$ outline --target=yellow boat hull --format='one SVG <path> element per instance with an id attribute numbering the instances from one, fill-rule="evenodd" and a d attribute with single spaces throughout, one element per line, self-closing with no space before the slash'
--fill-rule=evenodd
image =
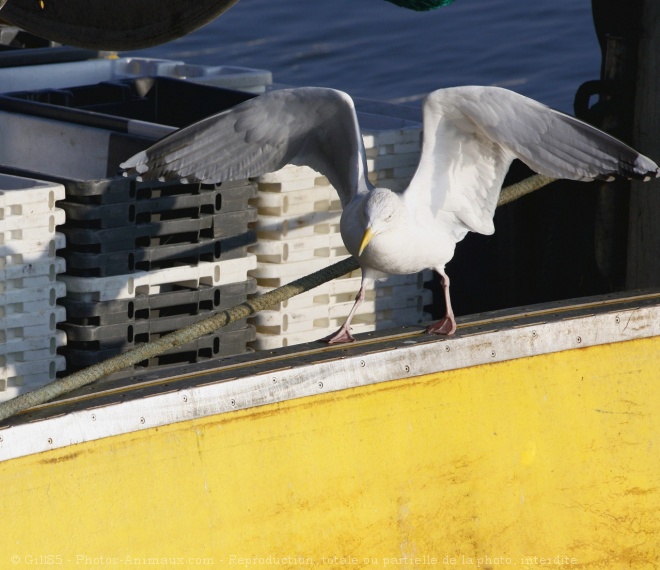
<path id="1" fill-rule="evenodd" d="M 2 538 L 0 560 L 3 568 L 55 564 L 66 568 L 145 565 L 164 567 L 399 568 L 657 568 L 660 563 L 660 390 L 660 335 L 635 338 L 416 375 L 417 361 L 410 357 L 398 378 L 325 392 L 329 378 L 322 370 L 315 380 L 319 393 L 243 407 L 234 397 L 228 404 L 238 409 L 208 414 L 195 413 L 197 393 L 190 387 L 160 386 L 160 392 L 142 400 L 143 416 L 126 411 L 124 432 L 58 447 L 57 435 L 49 435 L 51 450 L 15 455 L 0 462 Z M 180 417 L 151 426 L 150 407 L 165 392 L 191 407 L 188 420 Z M 275 360 L 270 370 L 259 375 L 276 390 L 297 371 Z M 368 369 L 374 352 L 342 357 L 340 365 Z M 83 408 L 80 418 L 99 423 L 109 405 Z M 437 353 L 451 353 L 453 340 L 425 345 Z M 6 449 L 18 425 L 0 431 Z M 531 340 L 544 329 L 540 324 L 524 330 Z M 22 424 L 27 429 L 63 417 L 50 414 L 52 419 Z M 42 430 L 34 438 L 58 433 Z M 497 348 L 485 347 L 495 359 Z"/>

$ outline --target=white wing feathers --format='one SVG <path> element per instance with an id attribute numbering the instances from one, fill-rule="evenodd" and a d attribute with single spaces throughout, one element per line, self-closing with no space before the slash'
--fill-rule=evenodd
<path id="1" fill-rule="evenodd" d="M 659 176 L 657 165 L 622 142 L 579 120 L 553 110 L 538 102 L 502 88 L 469 86 L 437 90 L 428 96 L 424 105 L 424 131 L 423 150 L 418 169 L 405 195 L 406 199 L 425 204 L 440 220 L 449 211 L 470 230 L 486 234 L 494 232 L 492 219 L 503 180 L 513 159 L 517 157 L 537 172 L 551 177 L 581 180 L 619 176 L 646 179 Z"/>
<path id="2" fill-rule="evenodd" d="M 287 164 L 307 165 L 325 175 L 337 190 L 344 206 L 357 192 L 366 192 L 371 186 L 366 177 L 366 159 L 353 102 L 349 96 L 337 90 L 321 88 L 298 88 L 267 93 L 173 133 L 122 164 L 126 175 L 136 174 L 143 179 L 181 179 L 185 181 L 215 183 L 257 176 L 277 170 Z"/>
<path id="3" fill-rule="evenodd" d="M 424 107 L 424 129 L 422 153 L 417 171 L 404 195 L 404 199 L 415 202 L 417 212 L 429 213 L 440 221 L 445 220 L 448 213 L 454 215 L 467 229 L 486 234 L 493 233 L 494 229 L 492 219 L 501 186 L 510 164 L 515 156 L 481 132 L 476 123 L 470 119 L 455 105 L 438 105 L 435 96 L 443 91 L 435 91 L 426 101 Z"/>

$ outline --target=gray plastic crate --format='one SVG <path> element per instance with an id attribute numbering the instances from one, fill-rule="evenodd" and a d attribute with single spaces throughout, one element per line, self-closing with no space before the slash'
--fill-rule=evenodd
<path id="1" fill-rule="evenodd" d="M 266 87 L 272 84 L 272 75 L 270 71 L 226 65 L 214 66 L 192 65 L 179 61 L 145 58 L 120 58 L 116 59 L 99 59 L 43 65 L 31 65 L 0 69 L 0 92 L 5 92 L 52 88 L 59 88 L 93 84 L 111 80 L 141 77 L 167 77 L 184 79 L 190 82 L 259 93 L 265 91 Z"/>

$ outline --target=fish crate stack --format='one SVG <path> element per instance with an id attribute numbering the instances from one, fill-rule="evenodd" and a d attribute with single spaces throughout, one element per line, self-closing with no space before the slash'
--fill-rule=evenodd
<path id="1" fill-rule="evenodd" d="M 66 334 L 56 327 L 65 320 L 65 309 L 56 302 L 65 295 L 65 285 L 56 278 L 65 271 L 65 261 L 56 253 L 66 245 L 64 235 L 55 230 L 64 222 L 65 212 L 55 204 L 65 196 L 64 186 L 28 178 L 0 175 L 0 401 L 6 400 L 54 380 L 57 372 L 65 369 L 65 358 L 57 353 L 57 349 L 66 343 Z"/>
<path id="2" fill-rule="evenodd" d="M 0 141 L 0 172 L 31 176 L 63 185 L 66 196 L 57 202 L 67 218 L 59 229 L 67 244 L 60 254 L 66 262 L 66 273 L 58 278 L 67 291 L 59 303 L 67 312 L 66 320 L 58 325 L 68 338 L 60 353 L 66 357 L 68 373 L 157 338 L 242 301 L 256 292 L 262 293 L 348 257 L 339 232 L 341 206 L 336 192 L 324 177 L 310 169 L 290 166 L 256 180 L 217 185 L 140 182 L 119 176 L 118 164 L 173 130 L 251 98 L 255 94 L 191 82 L 171 77 L 105 78 L 102 83 L 4 94 L 0 98 L 0 118 L 5 136 Z M 336 330 L 346 319 L 360 285 L 359 270 L 288 301 L 275 308 L 114 376 L 119 377 L 170 366 L 316 340 Z M 420 154 L 421 126 L 418 122 L 383 113 L 357 113 L 364 133 L 370 180 L 396 190 L 405 188 L 413 174 Z M 430 320 L 425 308 L 433 300 L 425 285 L 429 274 L 391 277 L 374 285 L 353 322 L 356 333 Z M 181 100 L 196 102 L 182 107 Z"/>
<path id="3" fill-rule="evenodd" d="M 255 264 L 246 249 L 256 241 L 255 231 L 250 228 L 257 214 L 247 203 L 254 190 L 249 182 L 226 185 L 178 184 L 148 184 L 117 178 L 102 186 L 99 193 L 93 195 L 94 185 L 67 185 L 67 197 L 60 204 L 68 219 L 61 229 L 67 239 L 67 249 L 62 253 L 67 262 L 67 272 L 59 278 L 66 284 L 67 295 L 61 302 L 67 312 L 67 319 L 60 326 L 67 336 L 66 358 L 68 372 L 90 365 L 189 325 L 245 300 L 255 289 L 254 279 L 248 278 L 247 273 Z M 242 321 L 138 365 L 129 374 L 147 368 L 194 362 L 246 352 L 246 343 L 254 338 L 254 329 Z M 127 376 L 126 372 L 113 376 Z"/>
<path id="4" fill-rule="evenodd" d="M 5 136 L 0 143 L 0 173 L 40 178 L 61 185 L 63 192 L 55 201 L 61 215 L 54 223 L 63 239 L 54 248 L 62 258 L 61 273 L 57 278 L 60 294 L 57 327 L 66 337 L 66 345 L 59 347 L 58 371 L 66 358 L 66 374 L 165 335 L 243 301 L 255 290 L 257 284 L 247 273 L 256 266 L 256 257 L 246 250 L 255 243 L 256 210 L 247 204 L 257 191 L 254 184 L 248 181 L 219 185 L 138 182 L 119 175 L 118 164 L 156 140 L 88 125 L 0 110 Z M 247 343 L 255 339 L 254 327 L 242 321 L 107 378 L 116 378 L 249 352 Z"/>
<path id="5" fill-rule="evenodd" d="M 257 232 L 258 242 L 251 250 L 257 257 L 257 269 L 251 273 L 257 280 L 259 294 L 263 293 L 349 257 L 340 234 L 341 205 L 337 192 L 322 175 L 310 168 L 291 165 L 258 179 L 258 194 L 253 203 L 258 210 Z M 257 340 L 251 345 L 258 350 L 265 350 L 318 340 L 338 329 L 347 317 L 360 286 L 361 272 L 357 270 L 282 303 L 271 310 L 263 311 L 251 319 L 257 330 Z M 421 124 L 392 117 L 359 114 L 367 156 L 368 175 L 372 183 L 396 190 L 404 189 L 414 174 L 421 150 Z M 424 308 L 432 302 L 432 292 L 424 286 L 431 278 L 430 271 L 419 274 L 389 277 L 370 288 L 352 323 L 354 334 L 431 320 L 431 316 Z"/>

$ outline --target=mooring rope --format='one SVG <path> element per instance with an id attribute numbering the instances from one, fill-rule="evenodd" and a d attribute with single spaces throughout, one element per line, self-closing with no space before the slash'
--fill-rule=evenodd
<path id="1" fill-rule="evenodd" d="M 195 340 L 216 330 L 294 297 L 359 268 L 356 258 L 350 257 L 328 267 L 218 313 L 212 316 L 155 340 L 141 345 L 129 351 L 113 357 L 7 401 L 0 403 L 0 421 L 35 406 L 40 405 L 116 372 Z M 555 179 L 539 175 L 534 175 L 520 182 L 504 188 L 501 192 L 498 206 L 517 199 L 550 183 Z"/>
<path id="2" fill-rule="evenodd" d="M 538 174 L 535 174 L 519 182 L 506 187 L 501 190 L 497 205 L 501 206 L 518 199 L 555 181 L 557 179 Z"/>

